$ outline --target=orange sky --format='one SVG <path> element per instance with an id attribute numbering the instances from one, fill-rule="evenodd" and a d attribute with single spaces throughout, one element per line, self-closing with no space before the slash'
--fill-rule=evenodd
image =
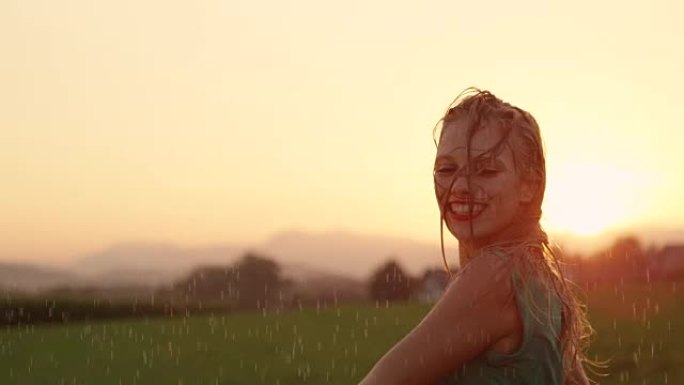
<path id="1" fill-rule="evenodd" d="M 684 162 L 681 92 L 684 87 L 684 29 L 679 18 L 684 12 L 681 2 L 578 1 L 555 5 L 543 1 L 485 2 L 426 1 L 422 2 L 221 1 L 181 2 L 157 1 L 119 1 L 115 2 L 6 0 L 0 3 L 0 178 L 0 259 L 61 261 L 118 241 L 165 241 L 188 245 L 258 242 L 278 230 L 292 228 L 319 230 L 342 228 L 364 233 L 402 236 L 434 242 L 438 239 L 438 215 L 433 193 L 431 171 L 435 151 L 430 130 L 446 106 L 461 89 L 475 84 L 533 113 L 541 125 L 547 149 L 548 186 L 544 220 L 550 230 L 592 233 L 610 228 L 657 223 L 664 226 L 684 226 L 681 167 Z"/>

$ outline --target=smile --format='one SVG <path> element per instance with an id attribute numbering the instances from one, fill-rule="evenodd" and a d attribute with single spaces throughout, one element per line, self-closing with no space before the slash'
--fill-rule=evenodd
<path id="1" fill-rule="evenodd" d="M 476 203 L 472 203 L 472 213 L 471 210 L 471 204 L 464 202 L 454 202 L 449 205 L 450 212 L 456 220 L 463 221 L 473 219 L 480 215 L 485 208 L 486 208 L 486 204 Z"/>

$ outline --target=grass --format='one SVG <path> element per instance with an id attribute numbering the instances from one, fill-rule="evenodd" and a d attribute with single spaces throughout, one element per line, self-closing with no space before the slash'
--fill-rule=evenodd
<path id="1" fill-rule="evenodd" d="M 591 353 L 601 359 L 610 359 L 608 370 L 609 376 L 599 380 L 603 384 L 684 384 L 684 298 L 684 292 L 678 289 L 676 284 L 671 283 L 654 286 L 648 285 L 623 288 L 619 286 L 591 293 L 589 297 L 590 315 L 597 337 L 591 347 Z"/>
<path id="2" fill-rule="evenodd" d="M 187 384 L 352 384 L 357 382 L 383 353 L 416 324 L 430 308 L 425 304 L 405 304 L 391 306 L 349 305 L 332 308 L 294 310 L 279 314 L 256 313 L 221 316 L 207 315 L 176 319 L 154 319 L 36 326 L 8 327 L 0 332 L 0 384 Z M 679 293 L 676 285 L 664 284 L 656 286 L 614 287 L 591 291 L 589 295 L 590 316 L 598 335 L 591 348 L 591 355 L 603 359 L 610 358 L 609 376 L 599 379 L 601 384 L 684 384 L 684 353 L 681 349 L 684 338 L 684 293 Z"/>

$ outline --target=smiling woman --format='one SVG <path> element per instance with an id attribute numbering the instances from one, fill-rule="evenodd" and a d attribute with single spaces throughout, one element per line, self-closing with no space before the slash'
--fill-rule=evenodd
<path id="1" fill-rule="evenodd" d="M 466 117 L 459 117 L 448 124 L 449 129 L 442 132 L 435 167 L 435 186 L 438 199 L 449 208 L 443 211 L 449 230 L 460 240 L 468 240 L 473 242 L 462 242 L 463 246 L 469 245 L 477 247 L 495 241 L 484 235 L 496 236 L 515 219 L 519 205 L 524 203 L 529 204 L 534 197 L 533 188 L 542 188 L 537 180 L 536 184 L 519 184 L 512 149 L 504 145 L 506 137 L 501 134 L 495 125 L 487 124 L 475 132 L 469 132 L 468 127 L 470 123 Z M 472 226 L 477 218 L 478 227 Z"/>
<path id="2" fill-rule="evenodd" d="M 589 362 L 584 353 L 591 330 L 584 311 L 564 277 L 546 236 L 539 223 L 546 182 L 545 158 L 538 125 L 530 113 L 502 101 L 487 91 L 469 89 L 458 97 L 440 121 L 434 172 L 435 193 L 440 210 L 440 220 L 459 241 L 460 272 L 450 283 L 445 292 L 421 323 L 382 357 L 363 381 L 362 385 L 381 384 L 429 384 L 450 385 L 498 384 L 553 385 L 588 384 L 582 363 Z M 442 257 L 446 263 L 442 231 Z"/>

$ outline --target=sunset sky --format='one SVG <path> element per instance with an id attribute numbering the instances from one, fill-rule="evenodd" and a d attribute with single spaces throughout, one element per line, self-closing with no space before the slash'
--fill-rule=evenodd
<path id="1" fill-rule="evenodd" d="M 524 1 L 479 2 L 439 1 L 165 1 L 53 1 L 3 0 L 0 5 L 0 260 L 62 261 L 120 241 L 151 241 L 190 245 L 258 242 L 278 231 L 292 228 L 314 231 L 344 229 L 365 234 L 390 235 L 431 242 L 438 241 L 438 213 L 431 181 L 435 151 L 431 129 L 454 97 L 466 86 L 479 86 L 532 113 L 540 123 L 547 150 L 548 183 L 544 222 L 549 230 L 590 234 L 612 229 L 639 226 L 684 227 L 684 114 L 684 31 L 682 2 L 576 1 L 572 2 Z"/>

